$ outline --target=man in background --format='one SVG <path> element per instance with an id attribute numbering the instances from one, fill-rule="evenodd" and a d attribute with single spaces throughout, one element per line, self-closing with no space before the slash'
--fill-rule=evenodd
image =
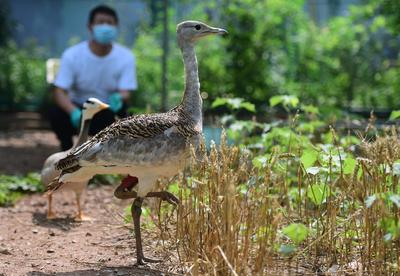
<path id="1" fill-rule="evenodd" d="M 114 42 L 118 34 L 118 17 L 116 11 L 107 6 L 101 5 L 91 10 L 88 21 L 88 27 L 90 34 L 90 39 L 73 46 L 65 50 L 61 59 L 60 69 L 54 82 L 55 88 L 53 94 L 56 105 L 48 112 L 51 126 L 60 141 L 62 150 L 67 150 L 73 146 L 73 135 L 77 133 L 82 112 L 82 105 L 89 97 L 95 97 L 110 105 L 110 109 L 102 111 L 95 115 L 92 121 L 89 133 L 92 136 L 115 121 L 115 116 L 123 117 L 127 115 L 127 105 L 131 91 L 137 89 L 135 58 L 129 49 L 119 44 Z"/>

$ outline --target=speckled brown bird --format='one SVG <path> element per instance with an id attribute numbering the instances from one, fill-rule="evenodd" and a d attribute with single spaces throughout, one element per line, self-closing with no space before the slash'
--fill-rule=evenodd
<path id="1" fill-rule="evenodd" d="M 198 75 L 198 67 L 194 48 L 194 44 L 199 38 L 214 34 L 226 34 L 226 30 L 211 27 L 201 22 L 195 21 L 185 21 L 177 25 L 177 36 L 178 44 L 182 52 L 185 72 L 185 88 L 183 98 L 179 105 L 165 113 L 136 115 L 116 122 L 99 133 L 82 145 L 71 152 L 68 156 L 57 163 L 56 168 L 62 170 L 61 176 L 49 185 L 49 191 L 55 190 L 66 182 L 87 180 L 96 174 L 126 174 L 130 175 L 115 191 L 115 196 L 122 199 L 129 198 L 135 198 L 132 207 L 132 213 L 135 229 L 137 260 L 138 264 L 160 261 L 144 257 L 141 240 L 140 225 L 141 207 L 144 197 L 158 197 L 172 204 L 179 204 L 178 198 L 166 191 L 154 192 L 156 182 L 158 178 L 174 176 L 182 169 L 188 156 L 189 145 L 198 146 L 202 133 L 202 100 L 200 94 L 200 85 Z M 132 190 L 133 185 L 137 185 L 137 191 Z"/>

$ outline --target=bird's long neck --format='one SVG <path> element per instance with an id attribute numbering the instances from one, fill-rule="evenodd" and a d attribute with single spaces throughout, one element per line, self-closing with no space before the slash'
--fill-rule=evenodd
<path id="1" fill-rule="evenodd" d="M 183 56 L 185 75 L 185 90 L 182 102 L 183 109 L 189 114 L 196 123 L 202 124 L 202 100 L 200 94 L 200 86 L 198 74 L 198 67 L 193 43 L 185 43 L 181 48 Z"/>
<path id="2" fill-rule="evenodd" d="M 82 125 L 79 134 L 78 139 L 74 147 L 75 148 L 83 144 L 88 138 L 89 131 L 90 127 L 91 119 L 84 119 L 82 123 Z"/>

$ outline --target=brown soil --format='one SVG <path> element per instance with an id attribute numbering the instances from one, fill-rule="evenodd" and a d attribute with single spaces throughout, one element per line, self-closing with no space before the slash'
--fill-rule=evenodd
<path id="1" fill-rule="evenodd" d="M 39 194 L 30 195 L 23 198 L 13 207 L 5 208 L 0 208 L 0 275 L 166 275 L 182 273 L 174 244 L 160 241 L 160 231 L 156 228 L 146 230 L 146 220 L 142 224 L 144 251 L 146 256 L 159 258 L 165 260 L 161 263 L 137 267 L 136 263 L 134 241 L 131 225 L 125 225 L 123 218 L 123 209 L 130 204 L 130 200 L 123 201 L 113 198 L 113 186 L 89 186 L 85 200 L 84 209 L 89 217 L 94 218 L 92 222 L 77 223 L 72 218 L 76 210 L 72 193 L 68 192 L 57 193 L 54 197 L 54 209 L 60 218 L 50 221 L 46 219 L 45 214 L 47 209 L 46 198 Z M 28 132 L 0 133 L 0 172 L 9 174 L 24 173 L 32 171 L 39 171 L 45 158 L 53 152 L 57 151 L 57 142 L 53 134 L 49 132 L 30 131 Z"/>
<path id="2" fill-rule="evenodd" d="M 54 134 L 49 131 L 26 131 L 20 130 L 18 131 L 11 131 L 5 132 L 0 131 L 0 173 L 11 174 L 25 174 L 29 172 L 35 171 L 39 172 L 46 158 L 52 153 L 59 151 L 59 144 Z"/>

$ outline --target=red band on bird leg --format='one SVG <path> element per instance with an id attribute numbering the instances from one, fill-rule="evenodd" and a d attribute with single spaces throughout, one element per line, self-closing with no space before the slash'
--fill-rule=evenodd
<path id="1" fill-rule="evenodd" d="M 128 175 L 121 181 L 120 187 L 124 189 L 130 190 L 138 183 L 138 179 L 137 177 Z"/>

